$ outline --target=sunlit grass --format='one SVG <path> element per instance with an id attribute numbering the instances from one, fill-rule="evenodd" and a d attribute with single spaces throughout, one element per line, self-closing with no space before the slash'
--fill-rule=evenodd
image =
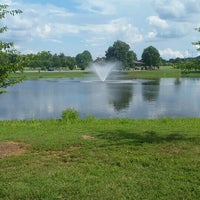
<path id="1" fill-rule="evenodd" d="M 81 71 L 75 71 L 71 72 L 69 71 L 65 72 L 67 71 L 59 72 L 53 72 L 55 71 L 47 72 L 42 71 L 40 72 L 26 72 L 26 71 L 23 73 L 17 73 L 13 75 L 19 77 L 24 77 L 24 79 L 28 79 L 45 78 L 76 78 L 89 76 L 88 73 L 89 72 Z"/>
<path id="2" fill-rule="evenodd" d="M 27 153 L 16 156 L 5 157 L 0 160 L 0 199 L 153 199 L 198 199 L 200 194 L 200 188 L 199 184 L 200 174 L 199 168 L 200 160 L 200 119 L 173 119 L 165 118 L 157 120 L 110 119 L 96 119 L 89 117 L 86 119 L 77 119 L 71 123 L 65 120 L 0 121 L 0 141 L 13 141 L 27 144 Z"/>
<path id="3" fill-rule="evenodd" d="M 129 73 L 128 72 L 128 77 L 131 78 L 151 78 L 149 79 L 154 78 L 174 78 L 181 77 L 181 71 L 179 69 L 175 69 L 169 66 L 170 67 L 164 66 L 165 67 L 160 67 L 159 71 L 158 69 L 154 70 L 147 70 L 137 71 L 133 71 Z"/>
<path id="4" fill-rule="evenodd" d="M 181 69 L 176 69 L 170 66 L 161 66 L 159 70 L 158 69 L 154 70 L 143 70 L 129 71 L 125 71 L 117 73 L 117 76 L 123 78 L 143 78 L 147 79 L 164 78 L 168 78 L 187 77 L 200 77 L 200 73 L 181 73 Z M 95 76 L 94 73 L 87 71 L 60 71 L 43 72 L 45 71 L 35 72 L 26 72 L 26 71 L 23 73 L 19 73 L 12 75 L 15 77 L 23 77 L 26 79 L 46 78 L 75 78 L 88 77 Z"/>

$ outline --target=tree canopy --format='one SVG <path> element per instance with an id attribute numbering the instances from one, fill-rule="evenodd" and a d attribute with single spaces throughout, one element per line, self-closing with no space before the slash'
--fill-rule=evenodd
<path id="1" fill-rule="evenodd" d="M 160 55 L 158 50 L 154 47 L 152 46 L 148 46 L 150 47 L 145 48 L 142 54 L 142 60 L 146 65 L 151 67 L 152 66 L 159 66 L 161 61 Z"/>
<path id="2" fill-rule="evenodd" d="M 183 70 L 181 71 L 185 73 L 190 73 L 194 71 L 197 72 L 199 72 L 200 70 L 200 58 L 198 55 L 198 57 L 191 59 L 192 58 L 188 59 L 185 59 L 185 58 L 180 61 L 181 62 L 176 63 L 176 68 Z M 197 51 L 200 51 L 200 41 L 196 41 L 198 42 L 192 42 L 192 44 L 197 46 Z M 200 28 L 195 28 L 196 31 L 200 32 Z"/>
<path id="3" fill-rule="evenodd" d="M 76 61 L 78 67 L 82 69 L 80 70 L 84 70 L 87 66 L 88 68 L 89 63 L 92 62 L 92 57 L 89 51 L 86 50 L 84 51 L 83 52 L 79 54 L 75 57 Z"/>
<path id="4" fill-rule="evenodd" d="M 107 61 L 113 61 L 113 62 L 117 61 L 122 63 L 124 69 L 125 68 L 130 68 L 134 66 L 134 60 L 138 59 L 137 58 L 135 53 L 131 50 L 130 51 L 130 46 L 124 42 L 119 40 L 118 40 L 114 42 L 113 46 L 110 46 L 106 52 L 105 56 Z"/>
<path id="5" fill-rule="evenodd" d="M 14 78 L 10 75 L 13 75 L 11 74 L 19 70 L 21 71 L 23 69 L 21 65 L 20 64 L 20 58 L 18 52 L 14 49 L 14 45 L 12 42 L 8 42 L 0 41 L 0 88 L 6 87 L 12 84 L 14 84 L 22 80 L 21 79 L 15 78 Z M 22 11 L 20 10 L 8 10 L 8 7 L 9 6 L 0 4 L 0 20 L 6 17 L 6 15 L 13 15 L 22 13 Z M 6 30 L 7 32 L 7 27 L 5 26 L 1 27 L 0 28 L 0 33 L 3 34 Z"/>
<path id="6" fill-rule="evenodd" d="M 57 54 L 53 54 L 49 51 L 42 51 L 35 54 L 20 55 L 23 60 L 23 66 L 28 67 L 26 68 L 36 69 L 47 70 L 51 68 L 54 69 L 59 69 L 63 68 L 71 70 L 75 69 L 76 65 L 75 59 L 74 57 L 66 56 L 65 57 L 64 53 Z"/>

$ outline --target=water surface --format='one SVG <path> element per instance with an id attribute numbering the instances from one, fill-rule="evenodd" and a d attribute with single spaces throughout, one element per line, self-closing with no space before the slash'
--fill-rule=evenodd
<path id="1" fill-rule="evenodd" d="M 163 78 L 156 80 L 143 80 L 139 79 L 133 80 L 110 81 L 102 82 L 91 79 L 44 79 L 28 80 L 8 88 L 6 93 L 0 95 L 0 120 L 23 119 L 30 119 L 35 118 L 39 119 L 56 118 L 60 118 L 62 111 L 69 107 L 78 110 L 81 117 L 92 115 L 98 118 L 161 118 L 166 116 L 171 117 L 191 117 L 200 118 L 200 79 L 186 78 L 181 78 L 177 79 L 171 78 Z"/>

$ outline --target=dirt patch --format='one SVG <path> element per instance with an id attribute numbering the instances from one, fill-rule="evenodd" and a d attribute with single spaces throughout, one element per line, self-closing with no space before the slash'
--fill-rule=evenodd
<path id="1" fill-rule="evenodd" d="M 27 145 L 23 144 L 25 143 L 9 142 L 0 142 L 0 159 L 8 156 L 16 155 L 20 155 L 26 152 L 27 150 Z"/>
<path id="2" fill-rule="evenodd" d="M 82 135 L 83 139 L 88 140 L 95 140 L 96 138 L 92 136 L 88 135 Z"/>
<path id="3" fill-rule="evenodd" d="M 63 155 L 68 156 L 73 152 L 81 148 L 80 146 L 73 146 L 69 147 L 69 149 L 65 151 L 63 150 L 59 150 L 55 151 L 57 150 L 53 151 L 49 151 L 50 154 L 55 156 L 59 156 Z"/>
<path id="4" fill-rule="evenodd" d="M 72 146 L 67 150 L 70 152 L 72 152 L 81 148 L 81 146 Z"/>

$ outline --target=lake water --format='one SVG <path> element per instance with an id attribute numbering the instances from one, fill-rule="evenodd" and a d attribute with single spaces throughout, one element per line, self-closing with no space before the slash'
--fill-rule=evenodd
<path id="1" fill-rule="evenodd" d="M 62 111 L 68 108 L 73 108 L 77 110 L 81 117 L 92 115 L 98 118 L 161 118 L 166 116 L 171 117 L 176 117 L 180 118 L 185 117 L 189 117 L 200 118 L 200 79 L 186 78 L 181 78 L 177 79 L 171 78 L 164 78 L 157 80 L 143 80 L 139 79 L 131 80 L 110 81 L 102 82 L 84 78 L 85 79 L 44 79 L 28 80 L 14 86 L 7 88 L 7 93 L 0 94 L 0 120 L 23 119 L 30 119 L 34 118 L 39 119 L 56 118 L 60 118 Z"/>

